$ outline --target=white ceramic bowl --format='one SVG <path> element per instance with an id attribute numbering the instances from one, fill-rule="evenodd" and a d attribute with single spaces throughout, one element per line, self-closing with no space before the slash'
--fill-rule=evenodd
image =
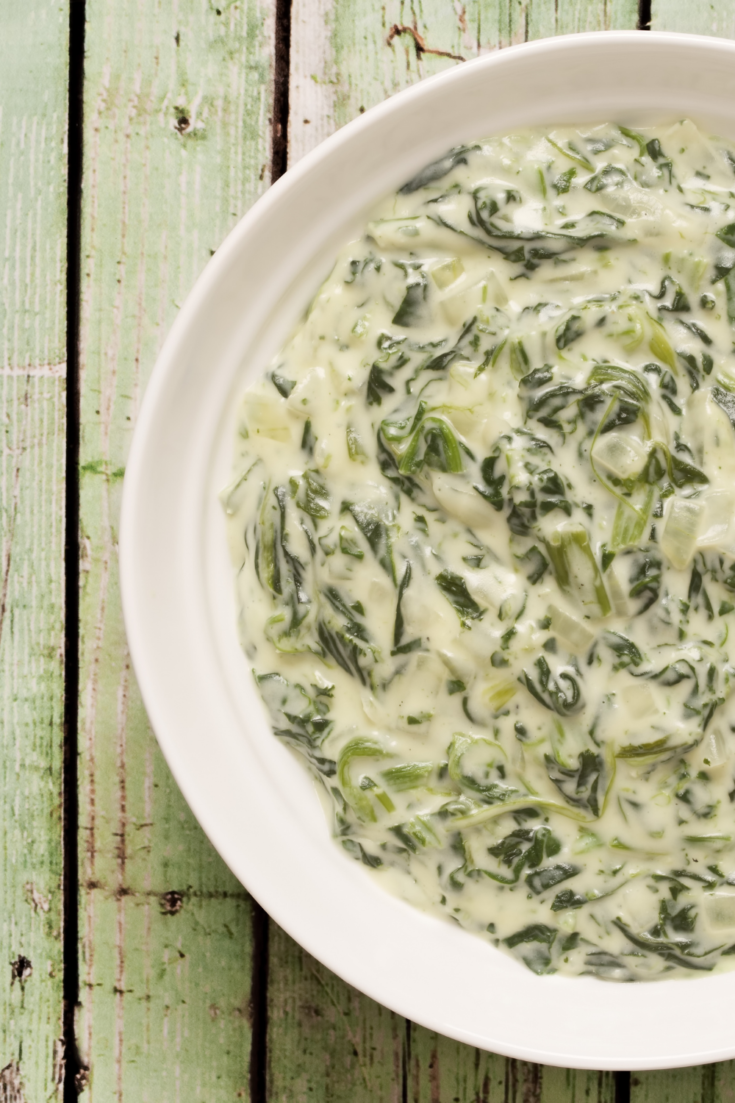
<path id="1" fill-rule="evenodd" d="M 332 257 L 373 204 L 450 146 L 527 125 L 613 120 L 631 124 L 691 117 L 723 136 L 735 137 L 735 44 L 709 38 L 636 32 L 612 32 L 544 40 L 485 56 L 406 90 L 344 127 L 276 183 L 232 232 L 205 269 L 172 328 L 146 394 L 125 479 L 120 551 L 124 607 L 131 652 L 147 709 L 169 765 L 200 822 L 228 865 L 280 925 L 325 965 L 364 992 L 408 1018 L 459 1040 L 500 1053 L 544 1063 L 587 1068 L 640 1069 L 696 1064 L 735 1056 L 732 1016 L 735 974 L 633 985 L 608 984 L 592 978 L 537 977 L 509 957 L 464 931 L 396 900 L 333 842 L 313 785 L 303 765 L 273 736 L 236 635 L 234 590 L 217 492 L 228 480 L 236 398 L 273 356 L 331 266 Z"/>

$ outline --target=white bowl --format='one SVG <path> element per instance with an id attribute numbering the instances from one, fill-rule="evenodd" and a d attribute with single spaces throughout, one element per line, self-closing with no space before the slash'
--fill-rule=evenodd
<path id="1" fill-rule="evenodd" d="M 398 901 L 334 844 L 312 782 L 302 764 L 274 737 L 237 639 L 234 588 L 217 491 L 228 481 L 236 398 L 276 352 L 331 265 L 332 256 L 374 203 L 451 145 L 528 125 L 614 120 L 631 124 L 691 117 L 723 136 L 735 136 L 735 44 L 710 38 L 657 33 L 613 32 L 570 36 L 523 45 L 480 58 L 406 90 L 344 127 L 277 182 L 230 234 L 198 281 L 170 332 L 146 394 L 125 479 L 120 553 L 125 619 L 135 668 L 152 723 L 174 776 L 209 837 L 236 875 L 285 930 L 339 976 L 405 1017 L 464 1042 L 526 1060 L 581 1068 L 642 1069 L 698 1064 L 735 1056 L 731 1011 L 735 993 L 735 974 L 620 986 L 589 978 L 539 977 L 469 933 Z"/>

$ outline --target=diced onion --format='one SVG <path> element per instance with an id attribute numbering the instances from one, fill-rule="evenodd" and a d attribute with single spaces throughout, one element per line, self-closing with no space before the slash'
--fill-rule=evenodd
<path id="1" fill-rule="evenodd" d="M 698 534 L 704 511 L 704 502 L 699 499 L 674 498 L 671 503 L 661 540 L 661 549 L 675 569 L 682 570 L 689 565 L 696 550 Z"/>
<path id="2" fill-rule="evenodd" d="M 444 511 L 471 527 L 481 527 L 490 523 L 494 515 L 494 511 L 487 501 L 479 494 L 474 489 L 466 479 L 443 473 L 433 473 L 432 478 L 432 487 L 435 497 Z"/>
<path id="3" fill-rule="evenodd" d="M 548 610 L 551 621 L 550 629 L 559 640 L 571 650 L 577 653 L 584 653 L 590 648 L 595 638 L 595 634 L 580 620 L 568 614 L 554 605 L 550 605 Z"/>
<path id="4" fill-rule="evenodd" d="M 592 457 L 595 462 L 603 466 L 614 475 L 621 479 L 626 479 L 637 475 L 642 469 L 646 461 L 648 450 L 644 444 L 636 438 L 630 435 L 616 432 L 611 432 L 598 438 L 592 452 Z"/>
<path id="5" fill-rule="evenodd" d="M 286 404 L 280 399 L 273 401 L 255 391 L 246 395 L 243 403 L 245 418 L 249 432 L 255 436 L 282 442 L 287 442 L 291 440 L 291 428 L 288 421 L 288 414 L 283 408 Z"/>
<path id="6" fill-rule="evenodd" d="M 703 906 L 706 918 L 710 926 L 715 929 L 730 929 L 735 928 L 735 892 L 718 891 L 704 897 Z"/>
<path id="7" fill-rule="evenodd" d="M 464 272 L 464 267 L 461 260 L 457 256 L 445 261 L 431 270 L 431 275 L 436 285 L 440 290 L 444 290 L 456 281 Z"/>

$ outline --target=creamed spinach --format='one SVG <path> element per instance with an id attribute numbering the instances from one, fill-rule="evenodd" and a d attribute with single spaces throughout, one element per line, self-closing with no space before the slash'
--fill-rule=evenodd
<path id="1" fill-rule="evenodd" d="M 391 890 L 484 936 L 534 970 L 632 981 L 706 972 L 735 960 L 735 149 L 705 136 L 689 121 L 642 131 L 615 125 L 519 133 L 455 148 L 382 203 L 359 240 L 351 241 L 268 375 L 246 392 L 239 420 L 234 481 L 223 495 L 237 574 L 242 638 L 278 736 L 306 757 L 332 802 L 336 840 Z"/>

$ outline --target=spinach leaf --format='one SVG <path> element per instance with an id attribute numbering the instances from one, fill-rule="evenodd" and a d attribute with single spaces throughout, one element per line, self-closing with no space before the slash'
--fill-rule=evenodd
<path id="1" fill-rule="evenodd" d="M 613 666 L 614 671 L 624 669 L 630 666 L 639 667 L 643 661 L 643 656 L 640 650 L 634 642 L 622 634 L 612 630 L 605 630 L 601 636 L 602 641 L 618 656 L 618 660 Z"/>
<path id="2" fill-rule="evenodd" d="M 543 367 L 535 369 L 526 375 L 519 380 L 519 387 L 524 387 L 529 390 L 535 390 L 545 385 L 551 381 L 553 377 L 553 368 L 549 365 L 544 365 Z"/>
<path id="3" fill-rule="evenodd" d="M 408 283 L 403 300 L 392 320 L 393 324 L 408 328 L 420 325 L 426 320 L 426 306 L 428 286 L 425 275 L 422 280 Z"/>
<path id="4" fill-rule="evenodd" d="M 575 876 L 582 872 L 582 867 L 566 863 L 560 863 L 556 865 L 541 868 L 527 875 L 525 879 L 529 887 L 534 894 L 538 895 L 562 882 Z"/>
<path id="5" fill-rule="evenodd" d="M 699 955 L 695 956 L 687 956 L 687 952 L 692 944 L 681 941 L 672 941 L 656 938 L 648 934 L 637 935 L 618 918 L 612 922 L 625 936 L 632 945 L 638 949 L 649 952 L 661 957 L 668 962 L 691 970 L 702 971 L 712 971 L 716 961 L 705 962 L 699 959 Z"/>
<path id="6" fill-rule="evenodd" d="M 304 426 L 301 443 L 301 448 L 308 456 L 313 457 L 314 449 L 316 442 L 316 438 L 313 432 L 311 420 L 307 419 Z"/>
<path id="7" fill-rule="evenodd" d="M 580 315 L 573 314 L 563 323 L 557 328 L 555 338 L 556 346 L 560 351 L 568 347 L 585 334 L 585 327 Z"/>
<path id="8" fill-rule="evenodd" d="M 699 366 L 694 355 L 678 348 L 676 354 L 681 364 L 684 366 L 692 392 L 699 388 Z"/>
<path id="9" fill-rule="evenodd" d="M 609 188 L 618 186 L 625 180 L 629 178 L 627 173 L 621 166 L 607 165 L 586 182 L 584 186 L 586 190 L 594 193 Z"/>
<path id="10" fill-rule="evenodd" d="M 530 242 L 545 240 L 559 243 L 557 250 L 546 248 L 537 248 L 524 255 L 526 267 L 537 267 L 536 260 L 552 259 L 561 251 L 577 246 L 607 235 L 605 231 L 596 229 L 586 235 L 582 235 L 538 228 L 518 228 L 507 222 L 498 223 L 492 219 L 499 212 L 499 206 L 495 198 L 484 187 L 478 187 L 473 191 L 474 209 L 469 216 L 471 223 L 479 228 L 491 239 Z M 523 253 L 519 250 L 506 254 L 508 260 L 517 261 L 524 259 Z"/>
<path id="11" fill-rule="evenodd" d="M 716 386 L 712 388 L 712 397 L 727 415 L 735 429 L 735 395 L 727 391 L 720 387 Z"/>
<path id="12" fill-rule="evenodd" d="M 434 762 L 411 762 L 388 768 L 382 772 L 381 776 L 389 787 L 397 792 L 408 791 L 422 786 L 434 769 Z"/>
<path id="13" fill-rule="evenodd" d="M 495 845 L 488 848 L 488 852 L 502 864 L 512 869 L 512 879 L 501 877 L 483 869 L 483 871 L 489 878 L 508 884 L 517 882 L 524 868 L 538 869 L 545 857 L 551 858 L 561 851 L 561 843 L 546 825 L 534 828 L 517 828 Z"/>
<path id="14" fill-rule="evenodd" d="M 404 620 L 402 610 L 402 603 L 403 597 L 410 583 L 412 571 L 411 562 L 407 560 L 398 590 L 395 621 L 394 625 L 393 644 L 394 649 L 400 645 L 404 630 Z"/>
<path id="15" fill-rule="evenodd" d="M 364 627 L 355 621 L 349 620 L 342 624 L 329 622 L 324 618 L 320 618 L 317 623 L 317 634 L 323 653 L 330 656 L 345 671 L 355 677 L 364 685 L 369 685 L 369 670 L 373 664 L 372 648 L 366 643 Z"/>
<path id="16" fill-rule="evenodd" d="M 358 618 L 364 615 L 364 610 L 360 602 L 350 603 L 335 586 L 325 586 L 322 593 L 333 613 L 323 609 L 317 622 L 317 636 L 323 654 L 331 656 L 343 670 L 355 677 L 364 685 L 369 685 L 369 675 L 375 661 L 375 647 L 371 644 L 366 627 Z"/>
<path id="17" fill-rule="evenodd" d="M 270 373 L 270 378 L 278 392 L 285 398 L 288 398 L 296 385 L 295 381 L 286 378 L 282 376 L 275 370 Z"/>
<path id="18" fill-rule="evenodd" d="M 538 975 L 542 975 L 553 971 L 550 951 L 558 932 L 554 929 L 543 924 L 532 924 L 517 932 L 503 941 L 511 949 L 523 946 L 525 951 L 520 954 L 522 960 L 531 971 Z"/>
<path id="19" fill-rule="evenodd" d="M 571 889 L 567 889 L 559 892 L 556 896 L 551 907 L 551 911 L 559 911 L 583 906 L 588 902 L 586 897 L 576 893 Z"/>
<path id="20" fill-rule="evenodd" d="M 716 232 L 716 237 L 720 239 L 724 244 L 731 248 L 735 248 L 735 222 L 723 227 Z"/>
<path id="21" fill-rule="evenodd" d="M 640 415 L 640 405 L 623 398 L 617 398 L 612 409 L 606 416 L 599 429 L 599 434 L 604 434 L 625 425 L 634 423 Z"/>
<path id="22" fill-rule="evenodd" d="M 703 342 L 707 346 L 711 346 L 714 342 L 707 332 L 697 323 L 693 321 L 686 321 L 682 319 L 678 319 L 679 323 L 689 330 Z M 703 369 L 706 374 L 710 374 L 713 366 L 712 358 L 705 354 L 703 356 Z"/>
<path id="23" fill-rule="evenodd" d="M 658 294 L 648 293 L 652 299 L 660 301 L 659 310 L 671 312 L 689 312 L 691 308 L 688 298 L 679 284 L 671 276 L 665 275 L 662 280 Z M 668 302 L 662 301 L 666 298 L 670 300 Z"/>
<path id="24" fill-rule="evenodd" d="M 658 552 L 654 548 L 628 551 L 622 553 L 622 561 L 628 570 L 628 596 L 635 604 L 635 616 L 641 615 L 658 599 L 660 591 L 662 575 L 662 561 Z"/>
<path id="25" fill-rule="evenodd" d="M 627 760 L 653 762 L 665 755 L 670 756 L 671 752 L 683 753 L 683 746 L 669 747 L 669 736 L 665 736 L 651 742 L 625 745 L 616 753 L 616 758 Z"/>
<path id="26" fill-rule="evenodd" d="M 586 972 L 607 980 L 621 981 L 634 979 L 626 965 L 618 958 L 604 950 L 595 950 L 585 954 Z"/>
<path id="27" fill-rule="evenodd" d="M 604 758 L 599 754 L 587 748 L 578 755 L 578 763 L 576 767 L 564 767 L 553 756 L 545 754 L 544 759 L 548 776 L 567 802 L 575 807 L 588 810 L 596 817 L 600 816 L 606 790 L 606 776 L 607 772 Z"/>
<path id="28" fill-rule="evenodd" d="M 284 634 L 290 635 L 298 628 L 306 617 L 311 600 L 304 586 L 306 570 L 300 559 L 290 550 L 286 525 L 286 505 L 288 493 L 285 487 L 279 486 L 274 490 L 279 512 L 279 524 L 274 537 L 279 542 L 283 568 L 278 570 L 279 593 L 284 596 L 291 610 L 291 618 Z"/>
<path id="29" fill-rule="evenodd" d="M 549 567 L 549 561 L 535 544 L 522 555 L 515 555 L 516 560 L 523 565 L 529 582 L 534 585 L 542 579 Z"/>
<path id="30" fill-rule="evenodd" d="M 297 506 L 315 520 L 328 518 L 330 514 L 331 499 L 325 482 L 321 472 L 314 470 L 306 470 L 300 480 L 296 496 L 296 502 Z"/>
<path id="31" fill-rule="evenodd" d="M 542 924 L 534 924 L 526 927 L 503 940 L 506 945 L 510 948 L 514 948 L 519 945 L 530 942 L 540 942 L 546 945 L 551 946 L 556 938 L 557 930 L 546 925 Z"/>
<path id="32" fill-rule="evenodd" d="M 424 167 L 399 189 L 400 194 L 410 194 L 446 176 L 458 165 L 467 164 L 467 154 L 478 147 L 474 146 L 460 146 L 452 149 L 442 157 Z"/>
<path id="33" fill-rule="evenodd" d="M 436 583 L 442 594 L 454 608 L 463 624 L 470 620 L 478 620 L 482 618 L 485 612 L 470 595 L 465 580 L 459 575 L 445 568 L 436 577 Z"/>
<path id="34" fill-rule="evenodd" d="M 544 656 L 540 656 L 535 662 L 538 678 L 537 683 L 525 669 L 518 679 L 529 691 L 536 700 L 546 708 L 562 716 L 573 715 L 585 706 L 575 675 L 564 669 L 554 677 Z"/>
<path id="35" fill-rule="evenodd" d="M 676 454 L 670 454 L 670 463 L 671 479 L 675 486 L 680 487 L 688 485 L 705 485 L 709 483 L 708 477 L 699 469 L 693 465 L 681 460 Z"/>
<path id="36" fill-rule="evenodd" d="M 446 370 L 454 360 L 467 354 L 463 347 L 466 340 L 475 327 L 477 321 L 477 317 L 472 317 L 464 326 L 453 347 L 431 357 L 419 370 L 437 372 Z"/>
<path id="37" fill-rule="evenodd" d="M 463 470 L 463 463 L 458 440 L 450 424 L 441 417 L 427 416 L 416 429 L 398 465 L 400 473 L 412 475 L 420 472 L 424 466 L 436 471 L 458 473 Z"/>
<path id="38" fill-rule="evenodd" d="M 366 851 L 361 843 L 356 840 L 349 838 L 345 838 L 341 840 L 343 848 L 354 858 L 370 868 L 380 868 L 383 864 L 382 860 L 379 856 L 370 854 Z"/>
<path id="39" fill-rule="evenodd" d="M 475 486 L 476 490 L 491 504 L 496 511 L 503 509 L 504 501 L 502 490 L 506 477 L 505 473 L 495 474 L 495 466 L 501 455 L 500 447 L 496 445 L 495 450 L 481 463 L 481 473 L 486 489 Z"/>
<path id="40" fill-rule="evenodd" d="M 382 759 L 390 756 L 390 752 L 374 739 L 358 737 L 351 740 L 342 748 L 337 761 L 337 776 L 344 797 L 362 821 L 375 822 L 376 816 L 371 797 L 375 797 L 389 812 L 394 809 L 393 803 L 369 777 L 361 777 L 359 783 L 353 778 L 352 765 L 357 758 Z"/>
<path id="41" fill-rule="evenodd" d="M 565 194 L 569 192 L 574 178 L 577 172 L 576 168 L 572 167 L 560 173 L 551 183 L 558 195 Z"/>
<path id="42" fill-rule="evenodd" d="M 382 475 L 392 483 L 411 500 L 428 506 L 426 494 L 420 484 L 413 479 L 400 473 L 397 460 L 385 441 L 382 431 L 379 431 L 377 438 L 377 459 Z"/>
<path id="43" fill-rule="evenodd" d="M 299 684 L 291 683 L 278 673 L 255 674 L 260 692 L 272 718 L 275 734 L 301 752 L 318 771 L 327 777 L 332 777 L 336 772 L 336 763 L 321 753 L 321 745 L 335 725 L 329 718 L 329 702 L 320 694 L 312 696 Z"/>
<path id="44" fill-rule="evenodd" d="M 392 369 L 382 368 L 376 361 L 371 367 L 367 384 L 367 399 L 368 405 L 382 405 L 382 396 L 385 394 L 391 394 L 395 392 L 395 388 L 388 382 L 387 375 L 391 373 Z"/>
<path id="45" fill-rule="evenodd" d="M 548 418 L 552 417 L 573 403 L 586 392 L 570 384 L 563 383 L 547 389 L 529 400 L 526 408 L 528 417 L 541 420 L 542 416 Z"/>
<path id="46" fill-rule="evenodd" d="M 365 537 L 376 559 L 395 584 L 397 583 L 392 548 L 390 524 L 377 507 L 369 503 L 357 503 L 343 502 L 341 506 L 341 513 L 349 512 Z"/>

